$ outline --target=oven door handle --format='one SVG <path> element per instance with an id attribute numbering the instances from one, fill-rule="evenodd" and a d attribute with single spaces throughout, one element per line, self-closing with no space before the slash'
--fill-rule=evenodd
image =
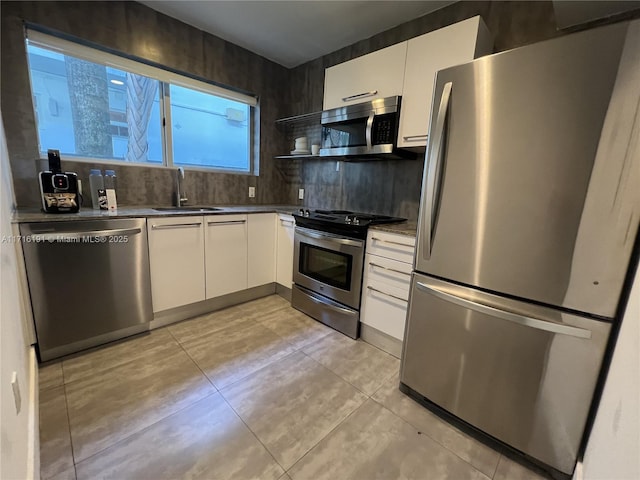
<path id="1" fill-rule="evenodd" d="M 337 244 L 358 247 L 363 247 L 363 241 L 354 240 L 326 235 L 322 233 L 298 227 L 295 231 L 299 235 L 310 238 L 317 239 Z"/>

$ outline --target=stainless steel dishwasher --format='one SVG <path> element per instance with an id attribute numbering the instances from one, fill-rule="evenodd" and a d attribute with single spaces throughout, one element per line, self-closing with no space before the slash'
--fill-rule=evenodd
<path id="1" fill-rule="evenodd" d="M 40 359 L 44 361 L 148 330 L 149 323 L 152 318 L 152 309 L 146 223 L 144 219 L 113 219 L 109 220 L 64 221 L 24 224 L 20 225 L 27 274 L 37 336 Z"/>

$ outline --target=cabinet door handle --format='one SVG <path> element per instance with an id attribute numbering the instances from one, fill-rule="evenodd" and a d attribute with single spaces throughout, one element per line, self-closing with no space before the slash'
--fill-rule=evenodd
<path id="1" fill-rule="evenodd" d="M 421 135 L 417 135 L 403 136 L 402 138 L 406 141 L 417 141 L 423 139 L 427 140 L 428 136 L 427 134 L 423 134 Z"/>
<path id="2" fill-rule="evenodd" d="M 384 270 L 408 276 L 411 276 L 411 273 L 409 273 L 395 269 L 387 267 L 370 262 L 369 261 L 369 265 L 373 267 L 379 268 Z"/>
<path id="3" fill-rule="evenodd" d="M 187 228 L 191 228 L 198 227 L 202 225 L 202 222 L 195 222 L 195 223 L 173 224 L 154 224 L 152 225 L 152 229 L 157 230 L 166 229 Z"/>
<path id="4" fill-rule="evenodd" d="M 345 102 L 361 98 L 363 98 L 376 95 L 379 92 L 376 90 L 372 90 L 374 91 L 365 92 L 345 97 L 342 98 L 342 101 Z"/>
<path id="5" fill-rule="evenodd" d="M 290 220 L 280 219 L 281 224 L 286 225 L 294 225 L 295 223 L 295 222 Z"/>
<path id="6" fill-rule="evenodd" d="M 411 245 L 389 240 L 382 239 L 377 237 L 372 237 L 372 241 L 377 241 L 382 243 L 386 243 L 396 245 L 402 246 L 410 248 L 414 248 L 415 247 Z"/>
<path id="7" fill-rule="evenodd" d="M 408 304 L 407 300 L 401 297 L 382 291 L 370 286 L 367 286 L 367 289 L 374 292 L 393 298 L 402 301 Z"/>
<path id="8" fill-rule="evenodd" d="M 231 221 L 218 221 L 220 222 L 213 221 L 207 222 L 207 225 L 210 226 L 233 225 L 231 224 L 242 224 L 246 223 L 246 220 L 235 220 Z"/>

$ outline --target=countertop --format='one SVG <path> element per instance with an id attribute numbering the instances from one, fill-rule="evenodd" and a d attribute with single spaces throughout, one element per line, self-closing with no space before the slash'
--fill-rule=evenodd
<path id="1" fill-rule="evenodd" d="M 375 225 L 370 227 L 370 229 L 375 230 L 398 234 L 402 235 L 415 237 L 417 233 L 417 222 L 402 222 L 404 223 L 387 224 Z"/>
<path id="2" fill-rule="evenodd" d="M 212 211 L 158 211 L 151 207 L 120 207 L 113 213 L 105 210 L 81 209 L 78 213 L 62 214 L 54 214 L 44 213 L 36 208 L 20 208 L 13 213 L 12 223 L 27 223 L 84 220 L 142 217 L 160 217 L 214 215 L 260 213 L 281 213 L 290 214 L 300 208 L 299 206 L 285 205 L 235 205 L 233 206 L 214 206 L 220 210 Z"/>
<path id="3" fill-rule="evenodd" d="M 47 214 L 36 208 L 20 208 L 13 213 L 12 223 L 29 223 L 84 220 L 144 217 L 160 217 L 214 215 L 262 213 L 279 213 L 290 214 L 301 207 L 293 205 L 234 205 L 232 206 L 214 206 L 220 210 L 210 211 L 169 211 L 165 210 L 161 211 L 156 210 L 152 207 L 120 207 L 113 213 L 105 210 L 81 209 L 78 213 L 62 214 Z M 417 228 L 417 222 L 402 222 L 404 223 L 376 225 L 369 227 L 372 229 L 409 236 L 416 236 Z"/>

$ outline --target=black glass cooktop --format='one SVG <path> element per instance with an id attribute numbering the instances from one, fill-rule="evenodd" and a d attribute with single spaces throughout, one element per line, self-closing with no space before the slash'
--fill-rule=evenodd
<path id="1" fill-rule="evenodd" d="M 293 214 L 298 226 L 361 238 L 366 238 L 366 233 L 369 226 L 378 224 L 406 222 L 405 218 L 394 217 L 369 213 L 362 213 L 343 210 L 317 210 L 301 209 Z"/>

